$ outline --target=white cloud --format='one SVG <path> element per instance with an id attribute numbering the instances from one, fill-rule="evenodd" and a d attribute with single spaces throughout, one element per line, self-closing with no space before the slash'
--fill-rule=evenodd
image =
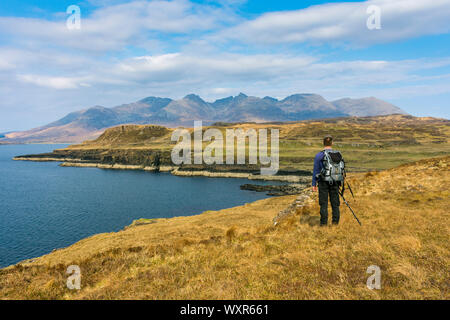
<path id="1" fill-rule="evenodd" d="M 196 79 L 199 81 L 205 81 L 217 79 L 230 80 L 257 80 L 262 78 L 269 79 L 283 75 L 295 73 L 302 68 L 307 66 L 316 59 L 311 57 L 303 56 L 276 55 L 262 54 L 249 55 L 241 54 L 217 53 L 209 56 L 184 54 L 180 52 L 176 53 L 153 56 L 143 56 L 125 60 L 112 69 L 115 74 L 123 79 L 128 79 L 131 81 L 160 81 L 158 82 L 173 81 L 181 78 L 192 79 Z"/>
<path id="2" fill-rule="evenodd" d="M 53 77 L 37 75 L 25 74 L 23 75 L 18 75 L 17 77 L 20 81 L 54 89 L 76 89 L 79 85 L 77 79 L 70 78 L 64 77 Z"/>
<path id="3" fill-rule="evenodd" d="M 239 16 L 233 11 L 234 5 L 242 3 L 238 1 L 211 1 L 212 3 L 219 2 L 223 6 L 201 5 L 185 0 L 164 1 L 164 0 L 120 2 L 105 0 L 115 4 L 98 8 L 88 16 L 82 12 L 82 30 L 67 30 L 64 19 L 56 21 L 16 17 L 0 17 L 0 33 L 9 37 L 8 41 L 21 45 L 42 47 L 48 44 L 85 51 L 104 52 L 115 50 L 121 51 L 127 46 L 131 45 L 143 48 L 168 45 L 157 39 L 162 34 L 168 37 L 174 37 L 172 43 L 197 43 L 222 45 L 235 40 L 247 44 L 273 45 L 288 43 L 316 43 L 366 45 L 396 41 L 424 35 L 448 33 L 450 29 L 450 0 L 395 0 L 372 0 L 364 2 L 338 3 L 319 5 L 299 10 L 266 13 L 252 20 L 247 20 Z M 369 5 L 378 5 L 381 9 L 382 30 L 368 30 L 366 24 L 368 16 L 366 10 Z M 97 3 L 106 4 L 101 0 L 93 0 Z"/>
<path id="4" fill-rule="evenodd" d="M 226 95 L 234 93 L 236 90 L 232 88 L 212 88 L 211 91 L 214 95 Z"/>
<path id="5" fill-rule="evenodd" d="M 103 52 L 111 50 L 123 50 L 127 45 L 144 46 L 149 39 L 158 36 L 154 32 L 185 35 L 198 31 L 209 31 L 217 28 L 223 23 L 236 20 L 236 16 L 232 15 L 220 8 L 195 4 L 185 0 L 164 1 L 160 0 L 152 1 L 136 1 L 99 8 L 89 16 L 85 16 L 81 8 L 81 30 L 67 30 L 65 20 L 54 21 L 32 18 L 10 17 L 0 17 L 0 34 L 16 37 L 8 40 L 21 45 L 30 43 L 37 46 L 54 45 L 81 50 Z"/>
<path id="6" fill-rule="evenodd" d="M 239 25 L 223 31 L 215 36 L 219 38 L 234 39 L 247 43 L 270 44 L 312 42 L 313 43 L 346 43 L 360 45 L 366 45 L 389 42 L 417 37 L 424 35 L 448 33 L 450 29 L 450 0 L 436 0 L 432 1 L 426 0 L 372 0 L 367 2 L 338 3 L 313 6 L 302 10 L 275 12 L 265 14 L 253 20 L 246 21 Z M 369 5 L 379 6 L 381 10 L 381 30 L 368 30 L 366 23 L 369 16 L 366 11 Z"/>
<path id="7" fill-rule="evenodd" d="M 450 59 L 383 61 L 344 61 L 328 63 L 307 56 L 300 58 L 293 55 L 261 54 L 250 55 L 225 53 L 208 56 L 196 56 L 178 52 L 177 53 L 138 57 L 99 63 L 94 59 L 76 74 L 66 73 L 56 76 L 50 75 L 43 71 L 39 73 L 26 73 L 26 66 L 15 77 L 13 72 L 0 72 L 0 108 L 4 120 L 9 113 L 13 118 L 14 112 L 36 114 L 36 119 L 30 118 L 23 129 L 32 126 L 33 121 L 38 121 L 34 126 L 42 125 L 63 116 L 69 112 L 97 105 L 109 107 L 131 102 L 151 95 L 174 98 L 180 98 L 189 93 L 196 93 L 210 101 L 243 92 L 249 95 L 283 97 L 296 93 L 311 92 L 321 94 L 328 99 L 337 99 L 346 96 L 354 97 L 373 96 L 387 100 L 446 93 L 450 92 L 448 77 L 441 74 L 434 76 L 427 71 L 450 67 Z M 421 70 L 425 71 L 426 76 L 420 74 Z"/>
<path id="8" fill-rule="evenodd" d="M 374 96 L 381 98 L 398 98 L 434 94 L 446 94 L 450 93 L 448 73 L 450 58 L 388 60 L 382 52 L 379 59 L 345 59 L 346 53 L 340 56 L 342 47 L 334 44 L 370 45 L 375 43 L 390 42 L 425 35 L 449 32 L 450 1 L 429 1 L 420 0 L 376 1 L 320 5 L 301 10 L 269 13 L 252 20 L 237 16 L 235 9 L 242 1 L 211 0 L 206 6 L 184 0 L 164 1 L 142 1 L 88 0 L 100 6 L 88 16 L 82 12 L 82 30 L 68 31 L 64 19 L 52 20 L 0 16 L 0 108 L 1 112 L 0 123 L 8 112 L 40 114 L 42 110 L 52 116 L 46 118 L 42 114 L 39 125 L 55 119 L 71 111 L 95 105 L 113 106 L 129 102 L 151 95 L 179 98 L 191 92 L 211 100 L 242 91 L 248 95 L 281 97 L 300 92 L 312 92 L 322 94 L 327 98 Z M 366 28 L 366 7 L 372 3 L 380 4 L 382 29 L 370 31 Z M 333 62 L 327 60 L 328 52 L 320 47 L 312 50 L 315 54 L 308 55 L 289 45 L 298 43 L 331 43 Z"/>
<path id="9" fill-rule="evenodd" d="M 252 94 L 265 96 L 270 94 L 275 96 L 286 95 L 297 92 L 328 92 L 334 96 L 339 94 L 354 95 L 365 88 L 376 88 L 384 85 L 389 90 L 393 87 L 428 81 L 448 81 L 447 77 L 420 75 L 421 70 L 434 70 L 450 67 L 450 58 L 430 59 L 414 59 L 397 61 L 379 60 L 354 60 L 331 62 L 322 61 L 315 57 L 284 54 L 272 54 L 216 53 L 207 55 L 181 52 L 99 61 L 95 58 L 80 57 L 80 64 L 71 64 L 71 55 L 54 53 L 49 55 L 58 63 L 53 66 L 41 56 L 28 55 L 21 51 L 14 51 L 3 50 L 3 56 L 11 57 L 15 53 L 22 66 L 15 72 L 19 81 L 32 85 L 56 89 L 68 89 L 108 91 L 140 92 L 144 95 L 163 94 L 173 97 L 182 96 L 188 92 L 204 93 L 211 98 L 219 97 L 223 94 L 247 91 Z M 40 62 L 44 69 L 39 69 L 34 66 Z M 96 104 L 94 94 L 92 104 Z M 55 70 L 63 71 L 55 74 Z"/>
<path id="10" fill-rule="evenodd" d="M 4 60 L 0 60 L 0 71 L 5 70 L 10 70 L 15 68 L 15 66 L 9 62 Z"/>

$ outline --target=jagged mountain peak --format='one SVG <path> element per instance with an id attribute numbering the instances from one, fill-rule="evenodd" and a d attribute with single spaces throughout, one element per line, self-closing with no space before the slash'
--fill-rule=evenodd
<path id="1" fill-rule="evenodd" d="M 13 142 L 79 142 L 83 139 L 96 137 L 101 132 L 107 128 L 121 124 L 152 124 L 172 127 L 181 126 L 192 126 L 194 120 L 202 120 L 206 123 L 223 122 L 251 122 L 292 121 L 350 116 L 367 116 L 393 114 L 406 112 L 391 104 L 373 97 L 357 99 L 345 98 L 330 102 L 320 95 L 312 93 L 300 94 L 294 94 L 280 100 L 267 96 L 263 98 L 248 96 L 242 92 L 238 95 L 219 99 L 212 103 L 204 101 L 199 95 L 191 93 L 178 100 L 150 96 L 135 102 L 110 108 L 96 106 L 71 113 L 59 120 L 45 126 L 22 132 L 13 136 L 21 138 Z M 71 134 L 67 135 L 68 130 Z"/>
<path id="2" fill-rule="evenodd" d="M 138 103 L 143 103 L 150 104 L 161 101 L 172 101 L 172 99 L 168 98 L 164 98 L 152 96 L 148 96 L 150 97 L 147 97 L 138 101 Z"/>
<path id="3" fill-rule="evenodd" d="M 278 99 L 268 96 L 266 96 L 262 99 L 264 100 L 276 102 L 278 102 Z"/>
<path id="4" fill-rule="evenodd" d="M 205 101 L 198 95 L 192 93 L 187 95 L 182 99 L 185 100 L 189 100 L 199 103 L 205 103 Z"/>
<path id="5" fill-rule="evenodd" d="M 302 93 L 304 94 L 295 94 L 288 96 L 281 101 L 284 102 L 292 102 L 305 100 L 310 99 L 325 101 L 328 101 L 320 95 L 318 94 L 306 93 Z"/>

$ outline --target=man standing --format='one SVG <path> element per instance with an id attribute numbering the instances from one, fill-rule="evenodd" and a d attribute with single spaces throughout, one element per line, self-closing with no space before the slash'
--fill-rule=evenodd
<path id="1" fill-rule="evenodd" d="M 333 152 L 332 148 L 333 144 L 333 138 L 330 136 L 326 136 L 323 141 L 324 145 L 324 150 L 320 152 L 315 156 L 314 165 L 312 184 L 313 191 L 315 192 L 319 191 L 320 219 L 320 226 L 326 226 L 328 222 L 328 198 L 330 199 L 332 210 L 332 222 L 335 226 L 339 223 L 340 215 L 340 203 L 339 192 L 340 182 L 329 178 L 329 171 L 327 178 L 327 173 L 324 167 L 324 162 L 331 161 L 330 152 Z M 340 156 L 339 152 L 335 153 Z M 340 161 L 343 161 L 342 156 Z"/>

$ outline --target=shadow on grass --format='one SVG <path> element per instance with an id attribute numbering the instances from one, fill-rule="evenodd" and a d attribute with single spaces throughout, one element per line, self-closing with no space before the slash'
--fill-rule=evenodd
<path id="1" fill-rule="evenodd" d="M 320 222 L 320 217 L 318 216 L 306 215 L 302 215 L 300 218 L 300 224 L 307 224 L 310 226 L 319 226 Z"/>

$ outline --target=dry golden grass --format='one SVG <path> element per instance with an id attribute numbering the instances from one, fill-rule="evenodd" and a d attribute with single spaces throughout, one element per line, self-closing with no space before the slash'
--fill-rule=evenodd
<path id="1" fill-rule="evenodd" d="M 100 234 L 81 241 L 68 248 L 56 251 L 35 261 L 0 270 L 0 297 L 4 299 L 449 299 L 449 271 L 449 169 L 450 157 L 446 156 L 377 173 L 362 173 L 353 176 L 350 181 L 356 192 L 356 199 L 350 202 L 364 225 L 360 227 L 346 208 L 342 206 L 342 220 L 338 227 L 318 228 L 318 207 L 316 203 L 302 208 L 275 227 L 271 223 L 272 218 L 296 197 L 290 196 L 267 199 L 243 206 L 214 212 L 207 212 L 197 216 L 145 221 L 118 233 Z M 82 273 L 82 288 L 79 292 L 66 289 L 66 267 L 73 264 L 79 265 Z M 378 265 L 382 271 L 382 289 L 372 291 L 366 288 L 367 268 L 371 265 Z"/>

